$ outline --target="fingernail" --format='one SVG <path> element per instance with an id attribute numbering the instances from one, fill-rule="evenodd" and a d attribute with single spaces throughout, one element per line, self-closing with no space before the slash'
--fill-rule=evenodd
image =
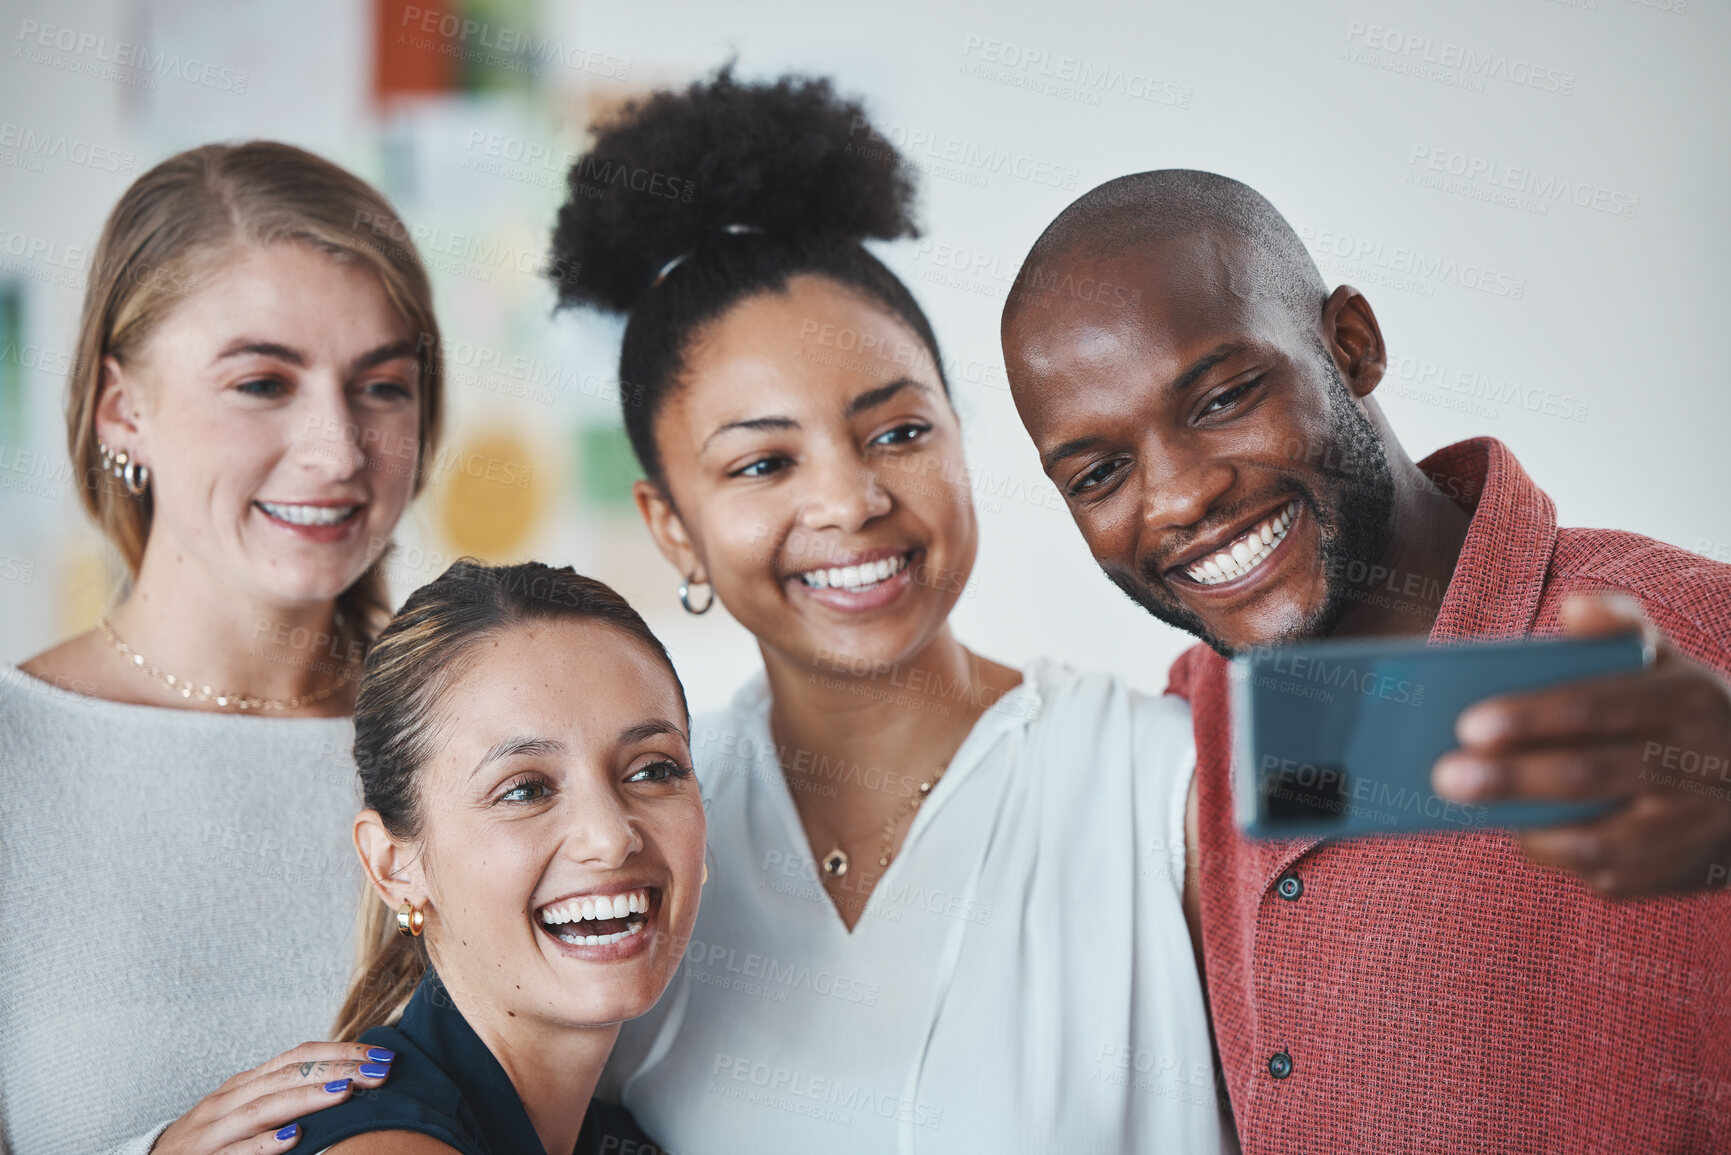
<path id="1" fill-rule="evenodd" d="M 346 1079 L 335 1080 L 324 1085 L 324 1091 L 335 1094 L 346 1090 L 351 1084 L 352 1080 L 345 1078 Z"/>
<path id="2" fill-rule="evenodd" d="M 1498 741 L 1506 728 L 1503 715 L 1495 710 L 1468 709 L 1457 718 L 1456 735 L 1463 745 L 1484 746 Z"/>
<path id="3" fill-rule="evenodd" d="M 276 1141 L 286 1141 L 293 1138 L 297 1135 L 299 1129 L 298 1124 L 292 1124 L 278 1131 L 275 1135 Z"/>
<path id="4" fill-rule="evenodd" d="M 358 1069 L 358 1073 L 363 1077 L 374 1078 L 382 1078 L 389 1074 L 391 1067 L 382 1063 L 362 1063 Z"/>
<path id="5" fill-rule="evenodd" d="M 1474 798 L 1488 787 L 1490 779 L 1489 769 L 1481 764 L 1457 759 L 1442 763 L 1436 768 L 1434 785 L 1438 793 L 1457 798 Z"/>
<path id="6" fill-rule="evenodd" d="M 366 1053 L 367 1058 L 378 1062 L 387 1063 L 391 1061 L 395 1056 L 395 1052 L 389 1049 L 378 1047 L 371 1047 Z"/>

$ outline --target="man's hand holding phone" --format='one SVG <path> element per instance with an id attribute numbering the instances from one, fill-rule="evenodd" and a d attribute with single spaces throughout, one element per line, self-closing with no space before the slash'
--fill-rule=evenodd
<path id="1" fill-rule="evenodd" d="M 1622 802 L 1614 812 L 1589 822 L 1519 831 L 1523 848 L 1534 861 L 1571 870 L 1606 895 L 1628 896 L 1725 885 L 1731 868 L 1731 685 L 1668 647 L 1630 598 L 1579 595 L 1564 604 L 1562 615 L 1566 635 L 1589 638 L 1640 629 L 1656 650 L 1656 660 L 1645 669 L 1481 701 L 1462 712 L 1455 725 L 1460 748 L 1437 760 L 1432 783 L 1439 796 L 1465 802 L 1601 800 Z"/>

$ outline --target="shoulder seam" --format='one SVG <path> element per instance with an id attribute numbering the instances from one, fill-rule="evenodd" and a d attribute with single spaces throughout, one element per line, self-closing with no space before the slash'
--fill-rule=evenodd
<path id="1" fill-rule="evenodd" d="M 1547 576 L 1572 580 L 1589 581 L 1601 584 L 1611 591 L 1625 594 L 1644 604 L 1649 601 L 1657 601 L 1654 596 L 1620 579 L 1610 577 L 1598 572 L 1582 569 L 1577 570 L 1552 567 Z M 1669 602 L 1664 602 L 1666 610 L 1687 622 L 1705 637 L 1712 637 L 1713 633 L 1695 613 Z M 1569 591 L 1574 592 L 1592 592 L 1588 591 Z"/>

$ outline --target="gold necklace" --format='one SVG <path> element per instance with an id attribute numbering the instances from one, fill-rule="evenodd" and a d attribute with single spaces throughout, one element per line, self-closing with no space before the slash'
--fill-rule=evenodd
<path id="1" fill-rule="evenodd" d="M 947 768 L 947 764 L 929 779 L 920 783 L 913 795 L 885 822 L 883 829 L 883 844 L 878 863 L 881 868 L 887 868 L 891 860 L 895 829 L 903 817 L 924 802 Z M 840 878 L 846 875 L 850 862 L 848 855 L 838 841 L 821 861 L 820 865 L 826 875 L 832 878 Z"/>
<path id="2" fill-rule="evenodd" d="M 312 693 L 283 700 L 218 692 L 208 685 L 196 685 L 156 667 L 119 637 L 105 617 L 97 620 L 98 629 L 129 665 L 184 699 L 245 711 L 292 711 L 327 699 L 351 681 L 354 675 L 352 667 L 344 672 L 335 682 Z"/>
<path id="3" fill-rule="evenodd" d="M 878 862 L 879 868 L 887 868 L 891 860 L 895 828 L 904 815 L 920 806 L 947 770 L 947 762 L 929 779 L 921 783 L 915 792 L 884 824 L 882 848 Z M 845 877 L 850 865 L 850 858 L 838 841 L 820 861 L 820 867 L 826 876 L 833 878 Z M 971 651 L 966 651 L 969 657 L 970 671 L 970 687 L 979 684 L 979 657 Z"/>

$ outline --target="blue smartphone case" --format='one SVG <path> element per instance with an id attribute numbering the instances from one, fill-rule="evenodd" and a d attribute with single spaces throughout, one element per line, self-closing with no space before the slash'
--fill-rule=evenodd
<path id="1" fill-rule="evenodd" d="M 1532 639 L 1441 646 L 1410 640 L 1328 641 L 1262 649 L 1235 656 L 1230 666 L 1233 725 L 1233 780 L 1237 823 L 1249 837 L 1348 837 L 1421 831 L 1543 826 L 1586 820 L 1609 809 L 1603 802 L 1507 802 L 1475 806 L 1437 797 L 1430 787 L 1435 761 L 1456 746 L 1455 720 L 1467 706 L 1490 697 L 1541 689 L 1572 681 L 1634 670 L 1652 660 L 1640 635 L 1628 634 L 1594 639 Z"/>

